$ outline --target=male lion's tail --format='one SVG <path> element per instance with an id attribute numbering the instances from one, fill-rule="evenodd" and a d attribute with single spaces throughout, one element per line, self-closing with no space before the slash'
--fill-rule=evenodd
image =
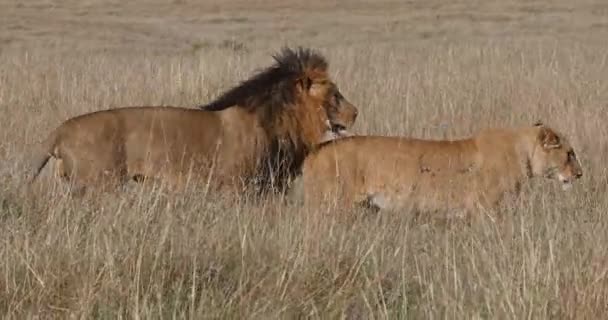
<path id="1" fill-rule="evenodd" d="M 27 161 L 27 166 L 26 179 L 29 184 L 33 183 L 47 163 L 51 157 L 56 157 L 55 150 L 56 145 L 57 141 L 57 130 L 53 130 L 46 139 L 39 144 L 35 147 L 32 153 Z"/>

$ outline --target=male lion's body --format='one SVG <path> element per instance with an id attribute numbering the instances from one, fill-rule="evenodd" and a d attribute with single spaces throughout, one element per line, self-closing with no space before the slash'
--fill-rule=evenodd
<path id="1" fill-rule="evenodd" d="M 104 178 L 125 179 L 144 177 L 161 179 L 173 185 L 182 184 L 189 174 L 207 176 L 221 183 L 234 183 L 232 177 L 253 175 L 256 165 L 251 162 L 266 151 L 258 146 L 268 145 L 259 129 L 254 124 L 255 118 L 238 109 L 229 109 L 218 112 L 209 112 L 193 109 L 166 107 L 129 107 L 91 113 L 70 119 L 53 131 L 45 142 L 45 146 L 37 162 L 40 166 L 44 165 L 49 155 L 58 159 L 59 175 L 68 178 L 73 172 L 77 172 L 77 183 L 82 184 L 94 183 L 98 178 Z"/>
<path id="2" fill-rule="evenodd" d="M 386 136 L 358 136 L 339 139 L 325 144 L 305 159 L 302 171 L 303 192 L 307 205 L 337 200 L 342 207 L 362 203 L 385 209 L 411 208 L 418 211 L 455 210 L 466 212 L 496 205 L 506 193 L 519 191 L 521 184 L 527 179 L 534 176 L 545 176 L 559 180 L 569 186 L 572 181 L 582 176 L 582 170 L 574 152 L 565 138 L 549 128 L 539 125 L 527 127 L 494 129 L 485 130 L 470 138 L 452 141 L 438 141 Z"/>
<path id="3" fill-rule="evenodd" d="M 147 179 L 160 180 L 173 186 L 183 186 L 185 182 L 207 184 L 211 187 L 233 186 L 242 187 L 254 185 L 265 190 L 284 186 L 307 154 L 319 144 L 333 127 L 341 129 L 350 127 L 355 122 L 356 108 L 345 100 L 335 101 L 331 95 L 340 93 L 327 74 L 327 63 L 320 55 L 304 49 L 297 51 L 286 49 L 281 56 L 275 57 L 276 64 L 227 92 L 207 106 L 196 109 L 169 107 L 128 107 L 94 112 L 69 119 L 55 129 L 36 151 L 33 161 L 33 181 L 51 156 L 59 160 L 59 174 L 80 187 L 110 182 L 120 184 L 132 179 Z"/>

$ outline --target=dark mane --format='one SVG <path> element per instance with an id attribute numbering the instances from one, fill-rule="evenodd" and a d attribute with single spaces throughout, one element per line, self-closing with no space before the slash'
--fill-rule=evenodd
<path id="1" fill-rule="evenodd" d="M 273 55 L 275 61 L 273 65 L 263 70 L 224 93 L 208 104 L 198 106 L 201 110 L 218 111 L 234 106 L 250 109 L 267 108 L 267 112 L 273 113 L 288 105 L 295 103 L 296 96 L 295 87 L 296 81 L 304 76 L 309 71 L 326 72 L 328 64 L 324 57 L 310 49 L 298 47 L 297 49 L 283 48 L 280 53 Z"/>
<path id="2" fill-rule="evenodd" d="M 281 190 L 287 186 L 286 182 L 294 175 L 308 151 L 298 134 L 293 134 L 292 130 L 300 130 L 297 115 L 290 106 L 297 106 L 300 93 L 297 89 L 298 81 L 307 86 L 313 81 L 327 77 L 328 63 L 322 55 L 310 49 L 299 47 L 296 49 L 284 48 L 278 53 L 273 55 L 274 64 L 260 71 L 238 85 L 226 91 L 214 100 L 205 105 L 198 106 L 201 110 L 210 111 L 218 111 L 233 107 L 243 108 L 249 112 L 256 113 L 260 124 L 264 128 L 269 139 L 266 152 L 259 161 L 258 173 L 249 181 L 261 192 Z"/>

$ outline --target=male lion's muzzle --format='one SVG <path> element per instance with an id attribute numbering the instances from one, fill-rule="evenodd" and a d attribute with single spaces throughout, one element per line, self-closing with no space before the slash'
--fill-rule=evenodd
<path id="1" fill-rule="evenodd" d="M 328 121 L 327 125 L 328 127 L 326 131 L 324 133 L 321 139 L 321 143 L 341 138 L 353 136 L 353 134 L 349 131 L 342 125 L 337 124 L 333 124 Z"/>
<path id="2" fill-rule="evenodd" d="M 339 104 L 335 110 L 329 112 L 329 117 L 331 125 L 331 131 L 340 136 L 349 136 L 348 130 L 352 128 L 357 118 L 358 114 L 358 109 L 344 98 L 342 98 Z"/>

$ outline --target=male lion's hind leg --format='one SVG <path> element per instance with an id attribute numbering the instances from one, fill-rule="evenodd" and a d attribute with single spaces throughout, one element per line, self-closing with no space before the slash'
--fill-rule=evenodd
<path id="1" fill-rule="evenodd" d="M 73 160 L 60 157 L 54 158 L 52 177 L 56 181 L 60 181 L 63 186 L 67 188 L 67 194 L 72 197 L 79 198 L 83 196 L 86 192 L 86 187 L 78 176 L 78 173 L 74 169 Z"/>
<path id="2" fill-rule="evenodd" d="M 183 180 L 170 174 L 158 172 L 160 173 L 156 175 L 141 173 L 133 173 L 125 176 L 123 180 L 124 182 L 123 186 L 125 190 L 140 192 L 160 194 L 176 194 L 181 193 L 187 190 L 187 187 Z"/>
<path id="3" fill-rule="evenodd" d="M 56 170 L 56 174 L 69 184 L 69 195 L 76 198 L 81 198 L 87 195 L 95 195 L 112 191 L 116 191 L 126 183 L 126 171 L 120 166 L 113 166 L 112 163 L 89 162 L 81 161 L 76 161 L 71 157 L 67 156 L 59 159 Z"/>

